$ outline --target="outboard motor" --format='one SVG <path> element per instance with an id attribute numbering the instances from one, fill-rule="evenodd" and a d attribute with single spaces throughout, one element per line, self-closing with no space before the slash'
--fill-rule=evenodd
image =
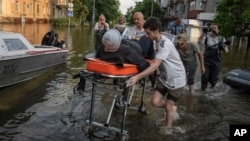
<path id="1" fill-rule="evenodd" d="M 58 39 L 58 35 L 57 33 L 53 31 L 49 31 L 49 32 L 45 34 L 42 40 L 42 43 L 40 44 L 48 46 L 53 46 L 62 48 L 64 43 L 64 42 L 62 39 L 59 43 Z"/>

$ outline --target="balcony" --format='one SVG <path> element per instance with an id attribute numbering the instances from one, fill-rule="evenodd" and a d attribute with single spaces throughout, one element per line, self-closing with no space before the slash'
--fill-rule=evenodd
<path id="1" fill-rule="evenodd" d="M 67 3 L 66 0 L 55 0 L 55 3 L 58 8 L 63 8 L 67 7 Z"/>
<path id="2" fill-rule="evenodd" d="M 173 7 L 175 3 L 175 1 L 174 0 L 170 0 L 169 5 L 169 7 Z"/>
<path id="3" fill-rule="evenodd" d="M 174 0 L 175 2 L 175 4 L 180 3 L 184 3 L 184 0 Z"/>

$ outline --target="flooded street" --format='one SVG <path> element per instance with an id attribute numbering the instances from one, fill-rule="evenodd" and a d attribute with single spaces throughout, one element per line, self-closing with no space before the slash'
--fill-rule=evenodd
<path id="1" fill-rule="evenodd" d="M 67 46 L 70 50 L 67 63 L 51 70 L 44 75 L 26 82 L 9 87 L 0 89 L 0 140 L 7 141 L 111 141 L 119 141 L 120 137 L 116 132 L 95 126 L 94 125 L 92 135 L 86 134 L 86 120 L 89 119 L 91 92 L 92 85 L 88 83 L 86 86 L 86 92 L 79 94 L 73 94 L 73 87 L 78 83 L 79 79 L 72 79 L 72 76 L 84 68 L 84 62 L 82 58 L 88 53 L 92 53 L 94 49 L 91 29 L 87 27 L 54 27 L 44 24 L 35 24 L 33 25 L 0 25 L 1 30 L 18 32 L 23 34 L 32 44 L 40 44 L 43 37 L 48 31 L 53 30 L 59 34 L 59 40 L 64 40 Z M 129 141 L 225 141 L 229 141 L 229 125 L 234 124 L 241 125 L 250 124 L 250 94 L 246 92 L 233 89 L 222 83 L 222 78 L 224 74 L 233 69 L 238 68 L 250 68 L 250 62 L 249 51 L 244 47 L 230 47 L 230 54 L 223 54 L 223 69 L 218 83 L 216 92 L 208 94 L 202 94 L 200 91 L 200 74 L 197 75 L 195 87 L 196 91 L 195 95 L 188 95 L 187 88 L 185 93 L 177 102 L 179 119 L 174 122 L 173 125 L 177 131 L 170 135 L 165 135 L 161 134 L 157 121 L 164 117 L 164 110 L 150 106 L 151 89 L 147 87 L 145 93 L 145 104 L 148 114 L 146 115 L 140 113 L 133 109 L 128 109 L 125 126 L 129 134 Z M 94 120 L 101 122 L 105 122 L 109 111 L 112 99 L 114 94 L 110 91 L 103 88 L 98 88 L 95 104 Z M 114 109 L 110 122 L 110 126 L 121 127 L 122 115 L 122 109 Z M 140 102 L 141 88 L 136 86 L 135 94 L 132 101 L 132 105 L 138 107 Z"/>

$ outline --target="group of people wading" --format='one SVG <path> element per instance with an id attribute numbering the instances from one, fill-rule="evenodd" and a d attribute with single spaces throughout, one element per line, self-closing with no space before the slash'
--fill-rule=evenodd
<path id="1" fill-rule="evenodd" d="M 157 82 L 155 86 L 151 85 L 155 88 L 151 98 L 151 104 L 156 107 L 160 107 L 165 109 L 165 113 L 164 124 L 160 127 L 160 131 L 165 134 L 172 134 L 172 123 L 177 112 L 176 102 L 178 99 L 184 92 L 186 84 L 189 86 L 189 94 L 194 94 L 195 92 L 194 86 L 197 67 L 199 66 L 202 77 L 201 80 L 201 91 L 207 94 L 208 83 L 210 83 L 212 89 L 215 88 L 222 65 L 222 61 L 221 54 L 227 46 L 225 43 L 225 38 L 219 34 L 219 30 L 217 24 L 210 24 L 211 32 L 202 33 L 202 34 L 199 38 L 199 43 L 205 47 L 204 53 L 198 48 L 196 44 L 188 40 L 185 26 L 180 17 L 168 25 L 167 31 L 161 31 L 161 23 L 158 18 L 150 17 L 145 20 L 142 12 L 136 12 L 133 17 L 134 27 L 127 27 L 125 18 L 120 16 L 118 23 L 111 30 L 104 15 L 100 15 L 99 19 L 94 28 L 96 36 L 96 58 L 99 58 L 108 61 L 120 63 L 130 63 L 134 64 L 138 67 L 139 73 L 133 76 L 129 80 L 129 85 L 136 85 L 139 80 L 147 76 L 151 76 L 151 80 L 155 80 L 157 75 Z M 166 32 L 172 34 L 176 37 L 175 42 L 173 42 L 163 35 L 162 32 Z M 150 65 L 146 59 L 155 60 Z M 199 65 L 197 62 L 197 57 L 199 60 Z M 159 71 L 159 76 L 157 74 Z"/>

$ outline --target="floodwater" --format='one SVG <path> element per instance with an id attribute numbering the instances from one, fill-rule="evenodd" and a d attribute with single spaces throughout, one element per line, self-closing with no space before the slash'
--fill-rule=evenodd
<path id="1" fill-rule="evenodd" d="M 87 84 L 85 93 L 79 94 L 73 94 L 73 87 L 78 83 L 78 79 L 72 79 L 73 75 L 78 73 L 84 66 L 83 56 L 94 51 L 93 41 L 91 29 L 87 27 L 53 27 L 47 24 L 35 24 L 33 25 L 0 25 L 0 30 L 12 31 L 22 33 L 32 44 L 40 44 L 42 38 L 49 30 L 53 30 L 59 33 L 59 39 L 65 41 L 70 51 L 67 63 L 53 69 L 42 76 L 20 84 L 0 89 L 0 140 L 8 141 L 12 140 L 19 141 L 104 141 L 118 141 L 120 136 L 116 132 L 108 130 L 104 128 L 93 126 L 92 134 L 90 135 L 85 132 L 86 127 L 86 122 L 89 118 L 91 93 L 90 92 L 92 85 Z M 233 89 L 222 83 L 222 78 L 225 73 L 236 68 L 250 68 L 250 62 L 249 51 L 244 47 L 232 47 L 230 49 L 230 53 L 223 55 L 224 64 L 216 92 L 208 94 L 203 94 L 199 91 L 200 87 L 200 78 L 198 73 L 195 86 L 196 90 L 196 95 L 188 95 L 186 92 L 177 102 L 179 118 L 173 125 L 177 131 L 170 135 L 160 134 L 160 129 L 156 121 L 164 117 L 163 109 L 152 107 L 150 104 L 151 89 L 147 88 L 145 92 L 145 106 L 148 113 L 147 115 L 142 114 L 133 109 L 128 109 L 126 120 L 125 127 L 129 134 L 128 141 L 167 141 L 229 141 L 230 124 L 234 124 L 241 125 L 250 124 L 250 94 L 246 92 Z M 100 122 L 106 121 L 110 106 L 114 93 L 103 88 L 97 89 L 97 96 L 95 104 L 94 120 Z M 122 119 L 122 113 L 121 109 L 115 109 L 110 120 L 110 125 L 120 127 Z M 132 102 L 132 106 L 139 107 L 141 88 L 137 86 L 135 92 Z"/>

